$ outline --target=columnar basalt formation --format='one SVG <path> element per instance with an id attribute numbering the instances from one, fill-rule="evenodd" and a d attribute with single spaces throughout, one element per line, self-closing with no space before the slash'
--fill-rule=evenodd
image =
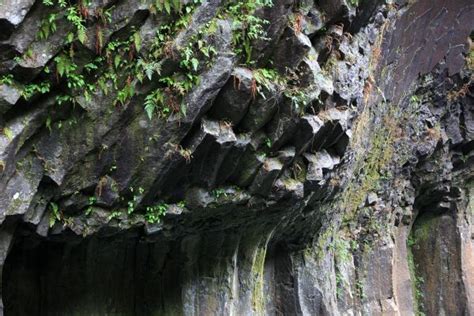
<path id="1" fill-rule="evenodd" d="M 473 315 L 474 311 L 474 5 L 470 0 L 310 0 L 236 1 L 212 0 L 103 1 L 7 0 L 0 4 L 0 219 L 1 307 L 4 315 Z"/>

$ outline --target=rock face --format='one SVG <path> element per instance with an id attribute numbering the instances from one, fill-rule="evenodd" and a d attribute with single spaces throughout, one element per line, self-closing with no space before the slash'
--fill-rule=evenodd
<path id="1" fill-rule="evenodd" d="M 474 5 L 471 0 L 361 1 L 249 1 L 80 1 L 76 2 L 7 0 L 0 4 L 0 214 L 1 312 L 7 315 L 474 315 Z"/>

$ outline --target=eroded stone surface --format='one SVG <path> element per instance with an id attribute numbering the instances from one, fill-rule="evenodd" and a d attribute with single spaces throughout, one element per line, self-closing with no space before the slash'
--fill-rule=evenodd
<path id="1" fill-rule="evenodd" d="M 119 81 L 136 83 L 135 95 L 122 104 L 116 102 L 117 92 L 109 81 L 110 93 L 75 91 L 72 104 L 60 105 L 55 98 L 63 92 L 52 59 L 65 48 L 64 36 L 75 29 L 63 19 L 57 20 L 57 29 L 44 41 L 36 35 L 44 17 L 58 9 L 29 1 L 11 1 L 0 5 L 0 75 L 12 74 L 14 85 L 0 85 L 0 261 L 2 269 L 2 296 L 5 314 L 228 315 L 407 315 L 422 312 L 426 314 L 467 315 L 474 311 L 472 219 L 472 180 L 474 176 L 474 129 L 472 67 L 473 4 L 469 1 L 359 1 L 302 1 L 274 0 L 272 6 L 257 9 L 255 16 L 269 20 L 263 26 L 267 38 L 252 39 L 239 45 L 251 44 L 250 63 L 236 53 L 235 34 L 244 28 L 222 10 L 230 4 L 215 0 L 202 2 L 167 43 L 160 72 L 138 84 L 138 79 L 117 77 Z M 115 4 L 91 1 L 84 44 L 74 41 L 72 47 L 80 68 L 104 52 L 106 43 L 140 34 L 140 52 L 131 47 L 126 58 L 142 57 L 152 50 L 157 28 L 178 19 L 177 15 L 154 11 L 147 3 L 124 1 Z M 163 84 L 159 79 L 172 75 L 180 66 L 181 51 L 204 28 L 203 45 L 212 46 L 216 55 L 196 66 L 197 83 L 179 99 L 186 112 L 148 119 L 143 107 L 146 96 Z M 20 93 L 23 86 L 49 80 L 51 91 L 27 101 Z M 256 80 L 257 71 L 275 76 L 270 70 L 276 70 L 279 76 L 264 84 Z M 105 24 L 95 15 L 103 6 L 110 9 L 110 20 Z"/>

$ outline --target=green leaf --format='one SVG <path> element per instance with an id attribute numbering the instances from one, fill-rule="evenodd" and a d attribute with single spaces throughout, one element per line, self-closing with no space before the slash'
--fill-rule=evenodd
<path id="1" fill-rule="evenodd" d="M 155 104 L 152 102 L 148 103 L 146 103 L 145 106 L 145 110 L 147 115 L 150 120 L 153 118 L 153 114 L 155 109 Z"/>
<path id="2" fill-rule="evenodd" d="M 70 43 L 74 41 L 74 34 L 70 32 L 67 34 L 66 40 L 67 38 L 67 43 Z"/>
<path id="3" fill-rule="evenodd" d="M 50 207 L 51 211 L 50 215 L 49 222 L 50 227 L 54 226 L 54 225 L 57 219 L 59 222 L 60 218 L 59 209 L 57 204 L 53 202 L 50 202 Z"/>
<path id="4" fill-rule="evenodd" d="M 154 69 L 151 67 L 147 67 L 145 70 L 146 75 L 149 80 L 151 80 L 153 75 Z"/>
<path id="5" fill-rule="evenodd" d="M 121 62 L 121 58 L 120 55 L 115 55 L 114 60 L 114 65 L 117 70 L 118 68 L 119 67 Z"/>
<path id="6" fill-rule="evenodd" d="M 84 44 L 87 38 L 86 33 L 84 29 L 81 28 L 77 30 L 77 32 L 78 40 L 83 44 Z"/>
<path id="7" fill-rule="evenodd" d="M 191 61 L 192 67 L 194 71 L 197 71 L 199 65 L 199 61 L 195 58 L 192 58 Z"/>
<path id="8" fill-rule="evenodd" d="M 167 13 L 170 14 L 171 14 L 171 11 L 170 0 L 165 0 L 164 2 L 164 6 Z"/>
<path id="9" fill-rule="evenodd" d="M 186 104 L 183 101 L 180 106 L 180 111 L 183 116 L 186 116 L 187 110 Z"/>
<path id="10" fill-rule="evenodd" d="M 46 122 L 46 126 L 50 133 L 52 132 L 51 125 L 51 118 L 52 117 L 48 116 Z"/>
<path id="11" fill-rule="evenodd" d="M 78 29 L 77 32 L 77 38 L 81 44 L 84 44 L 85 43 L 87 38 L 86 31 L 83 29 Z"/>
<path id="12" fill-rule="evenodd" d="M 179 12 L 181 8 L 181 1 L 179 0 L 173 0 L 173 6 L 175 10 L 175 11 Z"/>
<path id="13" fill-rule="evenodd" d="M 157 0 L 155 3 L 156 6 L 158 11 L 160 12 L 163 11 L 163 5 L 162 1 L 164 0 Z"/>
<path id="14" fill-rule="evenodd" d="M 133 36 L 134 45 L 137 52 L 139 52 L 141 48 L 142 42 L 140 35 L 138 32 L 135 32 Z"/>

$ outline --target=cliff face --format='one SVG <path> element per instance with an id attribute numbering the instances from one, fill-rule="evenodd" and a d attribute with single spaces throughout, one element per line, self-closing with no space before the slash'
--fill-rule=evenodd
<path id="1" fill-rule="evenodd" d="M 474 314 L 474 140 L 473 51 L 474 5 L 471 0 L 363 1 L 344 0 L 176 1 L 91 1 L 5 0 L 0 4 L 0 253 L 3 311 L 7 315 L 466 315 Z"/>

